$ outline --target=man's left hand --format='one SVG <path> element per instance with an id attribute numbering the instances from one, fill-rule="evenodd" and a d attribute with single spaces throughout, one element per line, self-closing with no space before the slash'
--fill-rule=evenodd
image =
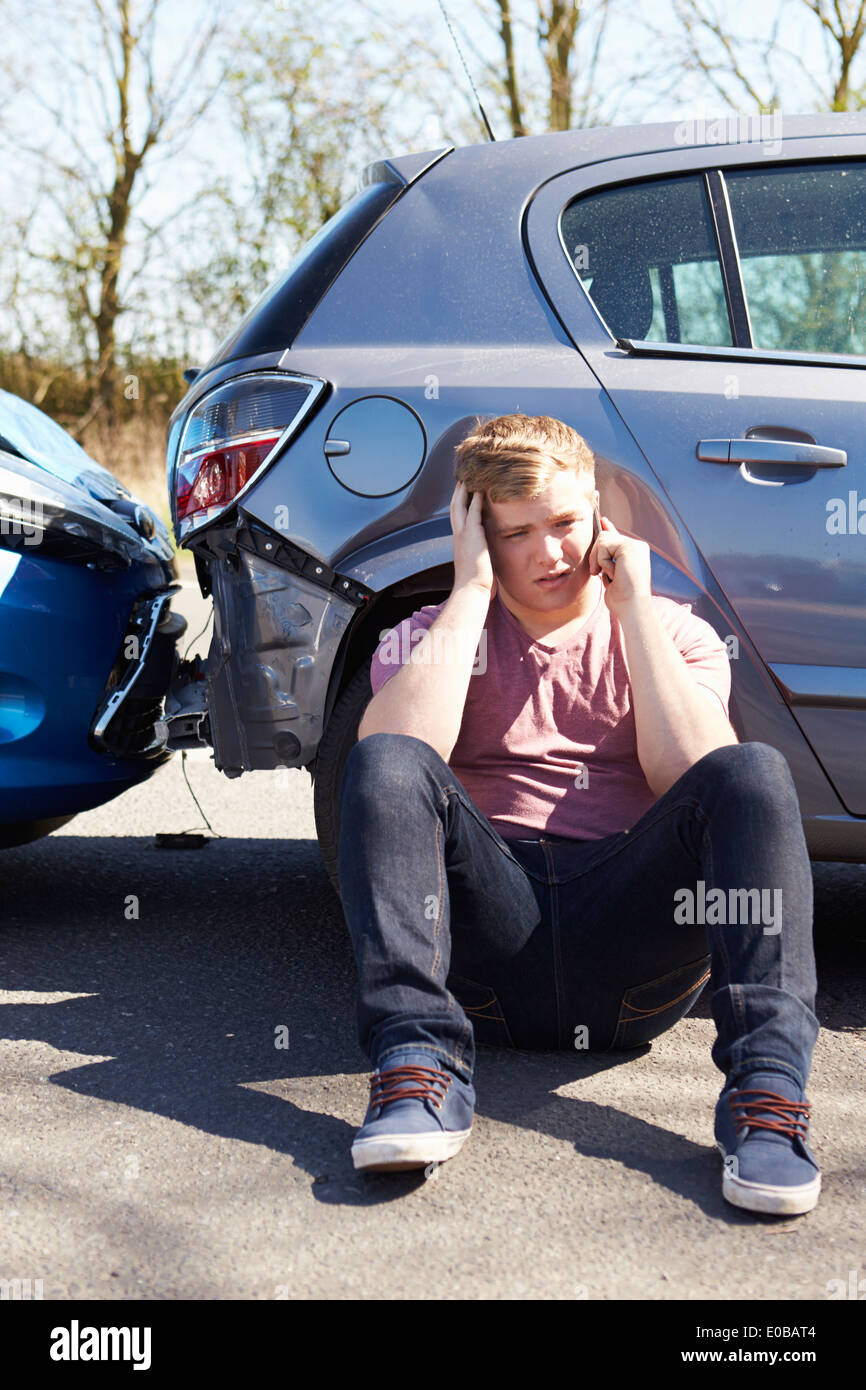
<path id="1" fill-rule="evenodd" d="M 606 605 L 611 612 L 623 608 L 635 599 L 651 596 L 651 575 L 650 550 L 647 543 L 638 539 L 621 535 L 608 517 L 601 516 L 602 529 L 590 551 L 589 558 L 590 574 L 602 574 Z"/>

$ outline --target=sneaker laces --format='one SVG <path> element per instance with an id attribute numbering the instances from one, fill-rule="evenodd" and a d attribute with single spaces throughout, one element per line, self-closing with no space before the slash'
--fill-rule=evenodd
<path id="1" fill-rule="evenodd" d="M 738 1137 L 744 1128 L 769 1130 L 780 1133 L 791 1139 L 799 1138 L 803 1140 L 807 1138 L 811 1103 L 804 1101 L 792 1101 L 772 1091 L 761 1088 L 735 1091 L 727 1099 Z M 740 1098 L 746 1096 L 760 1096 L 766 1099 L 745 1101 Z"/>
<path id="2" fill-rule="evenodd" d="M 395 1101 L 410 1099 L 430 1100 L 437 1109 L 441 1109 L 441 1103 L 453 1079 L 449 1073 L 440 1069 L 418 1065 L 406 1064 L 390 1068 L 383 1072 L 376 1072 L 370 1077 L 371 1106 L 380 1107 Z"/>

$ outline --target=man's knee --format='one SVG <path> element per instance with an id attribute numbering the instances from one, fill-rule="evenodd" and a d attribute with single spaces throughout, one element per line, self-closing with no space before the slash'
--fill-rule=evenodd
<path id="1" fill-rule="evenodd" d="M 341 790 L 343 796 L 373 795 L 376 799 L 393 796 L 408 796 L 419 785 L 419 780 L 433 759 L 441 762 L 441 758 L 430 745 L 413 736 L 388 733 L 374 733 L 356 742 L 350 750 L 343 769 Z"/>
<path id="2" fill-rule="evenodd" d="M 787 812 L 798 806 L 795 787 L 788 762 L 779 750 L 763 742 L 755 741 L 723 746 L 712 751 L 700 760 L 703 771 L 711 775 L 714 786 L 730 800 L 761 806 L 768 811 L 782 806 Z"/>

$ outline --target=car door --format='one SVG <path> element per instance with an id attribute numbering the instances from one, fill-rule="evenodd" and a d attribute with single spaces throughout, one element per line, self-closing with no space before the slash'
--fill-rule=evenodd
<path id="1" fill-rule="evenodd" d="M 620 159 L 563 174 L 543 187 L 529 205 L 524 231 L 533 265 L 553 307 L 630 430 L 745 627 L 850 814 L 866 815 L 866 217 L 866 126 L 852 135 L 781 141 L 782 152 L 747 143 L 674 149 L 641 158 Z"/>

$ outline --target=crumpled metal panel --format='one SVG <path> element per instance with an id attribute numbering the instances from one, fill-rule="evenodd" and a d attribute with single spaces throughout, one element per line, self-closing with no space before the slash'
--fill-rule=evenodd
<path id="1" fill-rule="evenodd" d="M 248 770 L 304 766 L 315 756 L 322 731 L 322 718 L 332 666 L 355 606 L 339 596 L 245 550 L 236 551 L 231 570 L 224 564 L 211 565 L 214 595 L 214 630 L 208 657 L 208 705 L 216 766 L 232 777 Z"/>

